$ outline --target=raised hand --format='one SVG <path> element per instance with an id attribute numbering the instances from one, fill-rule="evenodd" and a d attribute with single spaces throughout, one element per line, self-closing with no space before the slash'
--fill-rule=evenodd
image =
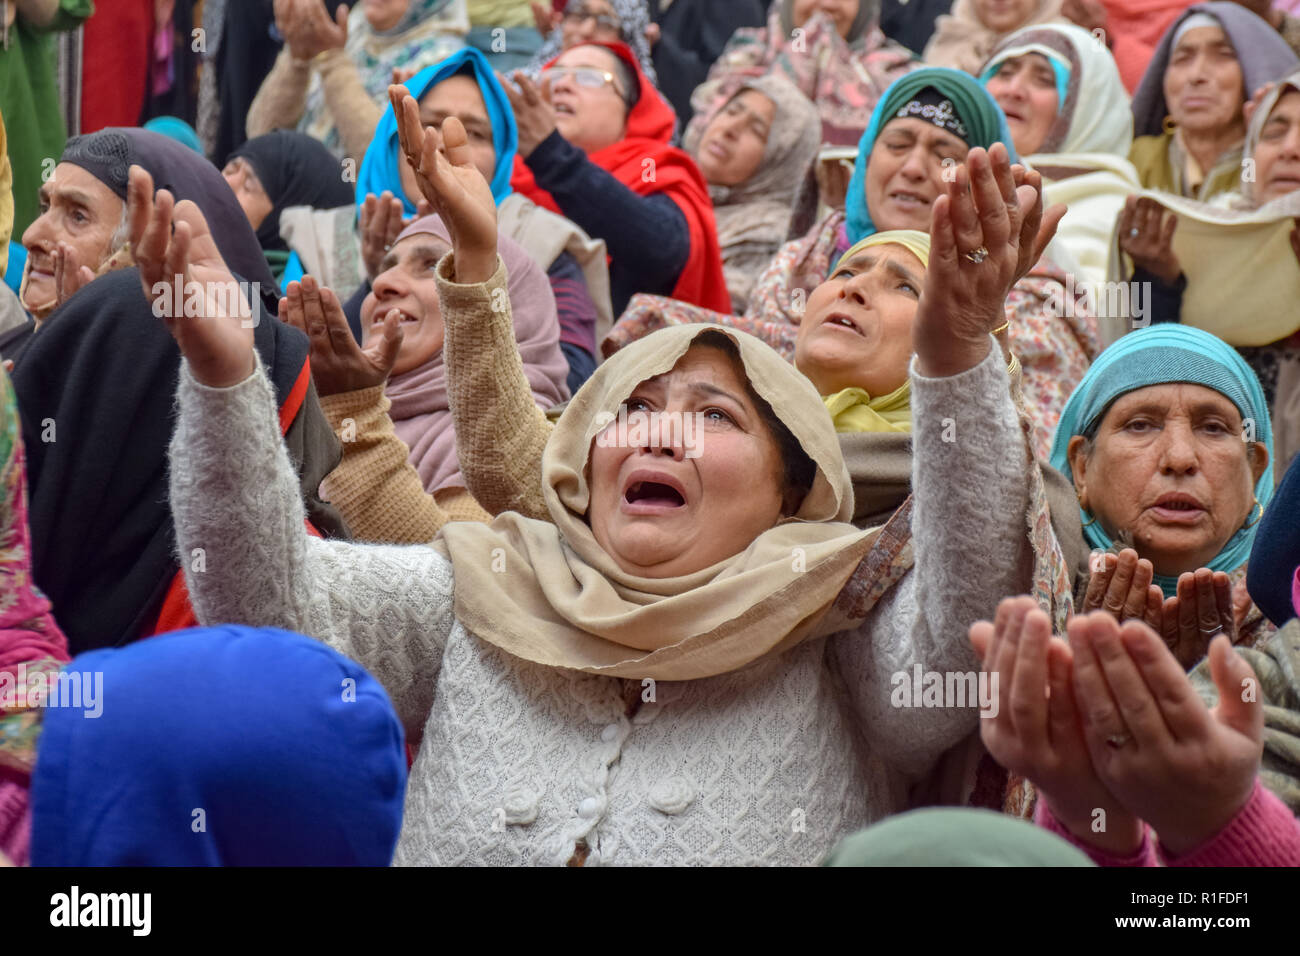
<path id="1" fill-rule="evenodd" d="M 1254 113 L 1260 106 L 1262 102 L 1276 85 L 1276 82 L 1268 82 L 1256 89 L 1250 100 L 1243 104 L 1243 121 L 1248 127 L 1251 122 L 1252 117 Z"/>
<path id="2" fill-rule="evenodd" d="M 1154 570 L 1149 560 L 1139 558 L 1135 549 L 1123 549 L 1118 555 L 1107 553 L 1094 555 L 1090 563 L 1089 583 L 1080 610 L 1081 614 L 1102 609 L 1120 621 L 1136 618 L 1143 620 L 1157 631 L 1162 628 L 1165 598 L 1160 587 L 1153 584 Z"/>
<path id="3" fill-rule="evenodd" d="M 398 126 L 400 148 L 414 172 L 418 188 L 447 228 L 452 241 L 457 282 L 471 284 L 486 281 L 497 269 L 497 212 L 490 186 L 474 164 L 463 125 L 456 117 L 448 117 L 440 130 L 421 126 L 416 101 L 404 87 L 389 86 L 389 94 Z"/>
<path id="4" fill-rule="evenodd" d="M 335 20 L 331 21 L 321 0 L 275 0 L 274 9 L 277 27 L 283 36 L 292 56 L 299 61 L 309 60 L 327 50 L 344 48 L 347 38 L 347 20 L 350 8 L 341 5 L 336 11 Z"/>
<path id="5" fill-rule="evenodd" d="M 1213 638 L 1220 633 L 1235 643 L 1237 630 L 1237 616 L 1232 586 L 1227 574 L 1202 567 L 1193 572 L 1185 572 L 1178 577 L 1176 596 L 1164 601 L 1163 622 L 1159 630 L 1167 646 L 1185 670 L 1192 668 L 1204 657 Z"/>
<path id="6" fill-rule="evenodd" d="M 61 305 L 74 295 L 80 288 L 94 280 L 95 274 L 88 266 L 80 265 L 75 249 L 66 243 L 58 242 L 52 254 L 56 292 L 56 303 Z"/>
<path id="7" fill-rule="evenodd" d="M 388 191 L 384 191 L 378 198 L 373 194 L 368 194 L 362 204 L 360 212 L 360 224 L 362 259 L 368 277 L 372 280 L 378 276 L 382 259 L 404 227 L 403 213 L 404 207 L 401 200 Z"/>
<path id="8" fill-rule="evenodd" d="M 1000 601 L 995 622 L 980 621 L 970 627 L 970 641 L 982 660 L 982 671 L 997 679 L 997 713 L 980 719 L 981 739 L 998 764 L 1033 781 L 1057 819 L 1079 838 L 1121 856 L 1134 852 L 1141 841 L 1141 825 L 1106 788 L 1093 769 L 1082 736 L 1082 726 L 1071 685 L 1071 650 L 1062 642 L 1052 638 L 1050 620 L 1031 597 L 1017 597 Z"/>
<path id="9" fill-rule="evenodd" d="M 1181 273 L 1181 264 L 1171 244 L 1177 223 L 1177 216 L 1168 212 L 1153 198 L 1129 196 L 1118 219 L 1118 235 L 1121 249 L 1131 257 L 1134 264 L 1155 275 L 1168 285 L 1175 283 Z"/>
<path id="10" fill-rule="evenodd" d="M 245 380 L 256 368 L 253 341 L 255 320 L 247 299 L 223 260 L 201 211 L 188 199 L 176 205 L 169 191 L 160 189 L 155 198 L 152 178 L 145 169 L 134 165 L 130 168 L 128 193 L 131 251 L 139 270 L 144 293 L 177 342 L 197 382 L 212 387 L 227 387 Z M 189 314 L 192 283 L 199 283 L 204 292 L 198 315 Z M 175 295 L 178 279 L 183 295 Z"/>
<path id="11" fill-rule="evenodd" d="M 1210 668 L 1221 702 L 1213 712 L 1206 708 L 1178 662 L 1154 631 L 1136 620 L 1120 625 L 1108 615 L 1095 613 L 1071 622 L 1070 642 L 1074 655 L 1074 689 L 1084 720 L 1084 738 L 1095 769 L 1103 784 L 1134 814 L 1152 825 L 1166 851 L 1179 856 L 1206 842 L 1231 821 L 1251 796 L 1262 752 L 1263 716 L 1255 675 L 1248 663 L 1233 651 L 1227 637 L 1216 637 L 1210 649 Z"/>
<path id="12" fill-rule="evenodd" d="M 523 71 L 517 71 L 509 77 L 503 75 L 499 77 L 510 101 L 516 120 L 518 135 L 518 152 L 521 158 L 526 159 L 540 143 L 556 130 L 556 116 L 550 102 L 549 87 L 541 90 Z"/>
<path id="13" fill-rule="evenodd" d="M 956 375 L 978 364 L 989 352 L 989 334 L 1005 323 L 1005 299 L 1013 284 L 1031 267 L 1053 235 L 1061 212 L 1044 217 L 1041 208 L 1041 179 L 1035 174 L 1022 172 L 1023 185 L 1018 185 L 1005 147 L 996 143 L 989 152 L 977 147 L 969 151 L 966 164 L 958 167 L 946 194 L 936 198 L 932 209 L 930 262 L 912 330 L 919 372 L 929 378 Z"/>
<path id="14" fill-rule="evenodd" d="M 336 294 L 309 275 L 299 282 L 291 282 L 279 304 L 279 318 L 304 332 L 309 337 L 311 373 L 319 394 L 329 395 L 381 385 L 386 381 L 397 358 L 403 336 L 398 310 L 391 310 L 385 318 L 382 333 L 369 348 L 364 349 L 356 343 Z"/>

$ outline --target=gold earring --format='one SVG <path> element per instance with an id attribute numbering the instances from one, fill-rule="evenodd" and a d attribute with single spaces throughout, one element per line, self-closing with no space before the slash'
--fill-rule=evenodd
<path id="1" fill-rule="evenodd" d="M 1262 518 L 1264 509 L 1256 496 L 1254 504 L 1259 511 L 1258 516 L 1252 521 L 1245 525 L 1243 530 L 1253 528 Z"/>
<path id="2" fill-rule="evenodd" d="M 1085 529 L 1093 524 L 1095 524 L 1097 519 L 1096 520 L 1095 516 L 1090 518 L 1087 522 L 1083 523 L 1081 527 Z"/>
<path id="3" fill-rule="evenodd" d="M 1176 128 L 1176 123 L 1170 115 L 1166 115 L 1162 123 L 1163 132 L 1167 134 L 1172 134 Z"/>

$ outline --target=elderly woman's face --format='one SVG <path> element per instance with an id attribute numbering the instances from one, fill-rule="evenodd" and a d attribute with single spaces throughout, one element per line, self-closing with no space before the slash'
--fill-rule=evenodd
<path id="1" fill-rule="evenodd" d="M 581 44 L 595 42 L 618 42 L 627 40 L 623 35 L 621 20 L 610 0 L 571 0 L 564 11 L 560 26 L 561 34 L 561 49 L 566 50 Z"/>
<path id="2" fill-rule="evenodd" d="M 616 143 L 623 138 L 628 110 L 616 55 L 608 49 L 591 46 L 579 46 L 562 54 L 554 64 L 567 70 L 543 74 L 543 84 L 555 112 L 557 129 L 566 140 L 588 153 L 592 153 Z M 581 81 L 585 76 L 598 81 L 598 85 L 591 86 Z M 583 71 L 582 77 L 573 71 Z"/>
<path id="3" fill-rule="evenodd" d="M 988 29 L 1001 34 L 1010 33 L 1018 29 L 1027 22 L 1037 6 L 1037 0 L 974 0 L 975 15 Z"/>
<path id="4" fill-rule="evenodd" d="M 1141 388 L 1117 398 L 1101 420 L 1090 455 L 1083 436 L 1072 437 L 1068 450 L 1080 503 L 1115 540 L 1127 532 L 1138 555 L 1152 561 L 1156 573 L 1171 576 L 1207 565 L 1250 518 L 1254 509 L 1254 485 L 1267 466 L 1268 454 L 1264 444 L 1243 442 L 1243 418 L 1231 401 L 1215 390 L 1193 384 L 1168 384 Z"/>
<path id="5" fill-rule="evenodd" d="M 809 297 L 806 313 L 799 326 L 795 354 L 796 368 L 812 381 L 821 395 L 831 395 L 851 386 L 865 389 L 871 396 L 884 396 L 905 383 L 912 349 L 912 326 L 926 270 L 918 258 L 902 246 L 890 244 L 870 247 L 841 264 Z"/>
<path id="6" fill-rule="evenodd" d="M 1228 130 L 1235 125 L 1241 125 L 1244 96 L 1244 81 L 1237 55 L 1225 31 L 1216 27 L 1201 27 L 1187 31 L 1173 50 L 1163 78 L 1164 95 L 1171 117 L 1177 125 L 1195 133 L 1213 133 Z"/>
<path id="7" fill-rule="evenodd" d="M 368 23 L 373 30 L 382 32 L 394 28 L 398 24 L 410 5 L 410 0 L 363 0 L 363 10 Z"/>
<path id="8" fill-rule="evenodd" d="M 667 372 L 641 383 L 626 400 L 628 425 L 620 431 L 616 421 L 593 443 L 589 471 L 591 495 L 588 517 L 596 540 L 626 573 L 655 578 L 688 575 L 739 553 L 781 518 L 784 494 L 784 470 L 780 450 L 759 410 L 747 392 L 745 376 L 731 357 L 719 349 L 696 344 Z"/>
<path id="9" fill-rule="evenodd" d="M 223 169 L 222 174 L 234 193 L 240 206 L 253 229 L 257 229 L 273 209 L 273 205 L 253 167 L 244 157 L 233 157 Z"/>
<path id="10" fill-rule="evenodd" d="M 735 186 L 748 180 L 756 173 L 761 163 L 777 107 L 770 98 L 756 90 L 745 90 L 733 98 L 717 114 L 705 129 L 697 150 L 696 162 L 710 185 Z"/>
<path id="11" fill-rule="evenodd" d="M 1053 69 L 1047 58 L 1037 52 L 1004 61 L 985 86 L 1005 113 L 1016 151 L 1021 155 L 1028 156 L 1039 152 L 1058 114 L 1059 101 Z"/>
<path id="12" fill-rule="evenodd" d="M 793 24 L 801 28 L 814 13 L 823 12 L 829 15 L 841 37 L 847 37 L 859 10 L 860 0 L 795 0 L 792 15 Z"/>
<path id="13" fill-rule="evenodd" d="M 423 233 L 409 236 L 394 245 L 381 262 L 380 271 L 362 305 L 363 346 L 372 344 L 372 336 L 379 334 L 387 314 L 394 309 L 399 310 L 401 327 L 404 335 L 392 374 L 399 375 L 417 368 L 434 358 L 443 347 L 445 331 L 436 284 L 436 264 L 451 249 L 448 244 L 435 235 Z"/>
<path id="14" fill-rule="evenodd" d="M 922 119 L 907 117 L 890 120 L 878 135 L 869 158 L 864 191 L 869 213 L 878 231 L 912 229 L 929 232 L 932 202 L 946 189 L 943 177 L 946 161 L 951 165 L 963 163 L 969 149 L 959 137 Z"/>
<path id="15" fill-rule="evenodd" d="M 61 163 L 56 166 L 54 176 L 39 188 L 41 214 L 23 233 L 22 242 L 28 253 L 26 298 L 32 306 L 53 300 L 56 295 L 53 254 L 60 241 L 74 249 L 78 264 L 96 271 L 113 251 L 113 238 L 122 223 L 125 204 L 111 189 L 93 175 L 75 164 Z"/>
<path id="16" fill-rule="evenodd" d="M 1279 98 L 1262 129 L 1254 155 L 1257 189 L 1260 200 L 1266 202 L 1300 189 L 1300 91 L 1291 90 Z"/>

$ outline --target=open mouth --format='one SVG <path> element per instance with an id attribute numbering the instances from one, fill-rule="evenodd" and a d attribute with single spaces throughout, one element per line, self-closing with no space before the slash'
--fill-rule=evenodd
<path id="1" fill-rule="evenodd" d="M 705 151 L 718 158 L 724 160 L 730 156 L 729 151 L 720 143 L 716 141 L 711 141 L 705 145 Z"/>
<path id="2" fill-rule="evenodd" d="M 673 512 L 686 506 L 685 489 L 676 479 L 664 473 L 640 470 L 628 476 L 623 493 L 623 510 L 627 513 L 641 515 L 659 515 Z"/>
<path id="3" fill-rule="evenodd" d="M 830 327 L 846 329 L 860 336 L 864 335 L 862 331 L 846 314 L 839 312 L 830 314 L 821 324 Z"/>
<path id="4" fill-rule="evenodd" d="M 1205 514 L 1205 507 L 1193 496 L 1182 493 L 1174 493 L 1161 496 L 1150 509 L 1160 519 L 1176 523 L 1190 523 L 1195 521 Z"/>
<path id="5" fill-rule="evenodd" d="M 576 111 L 573 106 L 565 102 L 557 102 L 553 104 L 554 112 L 558 115 L 562 115 L 571 116 L 576 115 Z"/>
<path id="6" fill-rule="evenodd" d="M 903 191 L 898 191 L 890 194 L 889 198 L 896 204 L 908 208 L 922 208 L 930 204 L 930 200 L 913 192 Z"/>
<path id="7" fill-rule="evenodd" d="M 412 324 L 417 323 L 421 320 L 410 313 L 401 309 L 377 309 L 371 325 L 382 325 L 390 312 L 397 311 L 399 315 L 399 324 Z"/>

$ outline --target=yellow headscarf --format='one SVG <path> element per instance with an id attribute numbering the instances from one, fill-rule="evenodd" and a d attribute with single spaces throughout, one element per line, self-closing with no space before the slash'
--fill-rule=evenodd
<path id="1" fill-rule="evenodd" d="M 884 396 L 873 398 L 863 388 L 851 387 L 822 398 L 838 432 L 911 432 L 910 383 L 905 381 L 898 389 Z M 900 245 L 913 254 L 928 268 L 930 238 L 928 234 L 914 230 L 894 230 L 874 233 L 855 244 L 843 254 L 838 262 L 844 262 L 869 247 L 888 244 Z"/>

